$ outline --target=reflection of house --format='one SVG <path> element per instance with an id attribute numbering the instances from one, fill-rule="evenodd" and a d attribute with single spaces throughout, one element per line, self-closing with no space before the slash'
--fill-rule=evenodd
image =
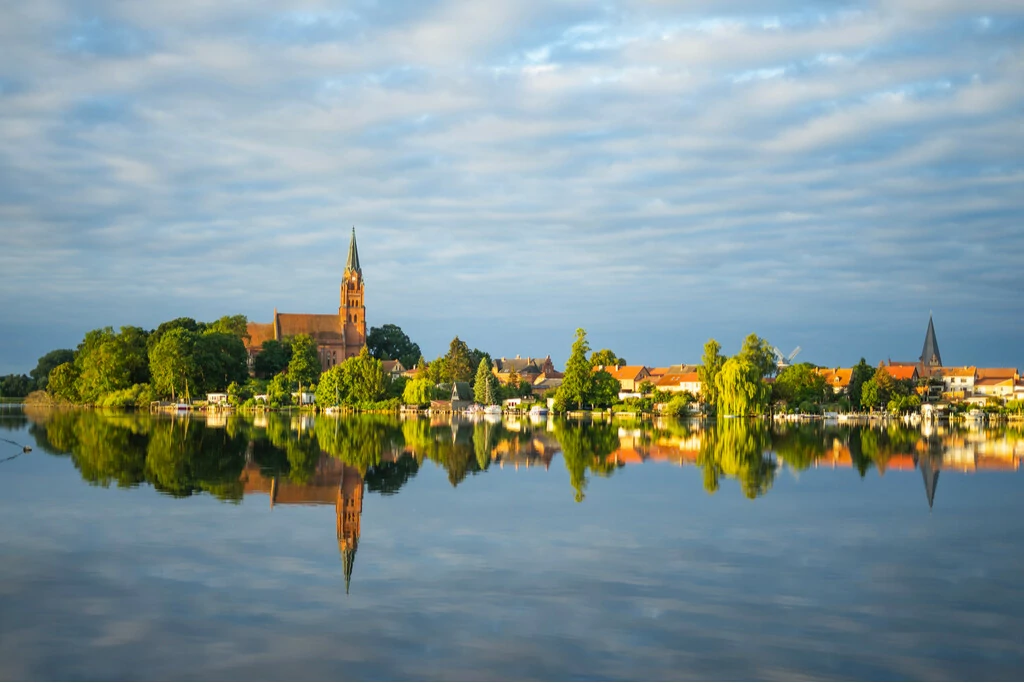
<path id="1" fill-rule="evenodd" d="M 651 375 L 647 367 L 642 365 L 632 365 L 634 366 L 623 365 L 607 366 L 599 365 L 594 368 L 595 372 L 603 370 L 608 373 L 619 382 L 621 392 L 635 392 L 639 391 L 640 384 Z"/>
<path id="2" fill-rule="evenodd" d="M 265 341 L 280 340 L 300 334 L 308 334 L 316 344 L 322 369 L 326 370 L 358 354 L 365 343 L 366 334 L 364 296 L 364 286 L 353 227 L 348 256 L 340 288 L 340 305 L 337 314 L 292 314 L 275 312 L 272 323 L 248 323 L 247 332 L 249 337 L 248 348 L 250 367 Z"/>
<path id="3" fill-rule="evenodd" d="M 269 497 L 271 508 L 282 505 L 334 505 L 336 509 L 336 522 L 337 538 L 342 561 L 346 588 L 348 593 L 356 550 L 359 542 L 364 483 L 359 470 L 327 455 L 321 455 L 312 477 L 306 484 L 293 482 L 262 469 L 254 462 L 249 462 L 242 471 L 240 478 L 243 484 L 244 494 L 266 493 Z"/>

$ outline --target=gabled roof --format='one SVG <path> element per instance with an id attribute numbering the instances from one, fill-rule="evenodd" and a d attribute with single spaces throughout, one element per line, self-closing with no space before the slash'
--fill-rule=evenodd
<path id="1" fill-rule="evenodd" d="M 977 377 L 979 380 L 986 379 L 1015 379 L 1020 375 L 1015 368 L 977 368 Z"/>
<path id="2" fill-rule="evenodd" d="M 247 325 L 247 331 L 249 338 L 248 346 L 252 348 L 260 348 L 265 341 L 275 340 L 274 323 L 261 323 L 249 322 Z"/>
<path id="3" fill-rule="evenodd" d="M 840 388 L 844 388 L 849 386 L 852 378 L 852 368 L 817 368 L 816 372 L 824 377 L 826 382 L 830 386 Z"/>
<path id="4" fill-rule="evenodd" d="M 320 343 L 343 343 L 344 339 L 342 322 L 340 316 L 336 314 L 295 314 L 279 313 L 276 320 L 281 338 L 302 334 L 308 334 L 316 341 Z"/>
<path id="5" fill-rule="evenodd" d="M 383 360 L 382 365 L 385 372 L 392 373 L 404 373 L 406 370 L 399 360 Z"/>
<path id="6" fill-rule="evenodd" d="M 965 366 L 963 367 L 941 367 L 936 369 L 934 375 L 941 377 L 975 377 L 977 372 L 977 368 L 973 366 Z"/>
<path id="7" fill-rule="evenodd" d="M 672 373 L 662 376 L 655 384 L 658 386 L 677 386 L 683 383 L 696 383 L 700 382 L 699 375 L 694 371 L 689 373 Z"/>
<path id="8" fill-rule="evenodd" d="M 540 372 L 541 367 L 545 362 L 550 360 L 550 355 L 545 358 L 518 357 L 510 359 L 502 357 L 493 361 L 494 369 L 500 372 L 509 372 L 513 370 L 520 374 L 532 367 L 534 372 Z"/>
<path id="9" fill-rule="evenodd" d="M 1005 385 L 1010 386 L 1014 386 L 1014 379 L 1011 377 L 1000 378 L 1000 377 L 979 379 L 975 382 L 975 386 L 980 387 Z"/>
<path id="10" fill-rule="evenodd" d="M 670 373 L 684 373 L 697 372 L 699 366 L 691 364 L 677 364 L 669 366 L 668 371 Z"/>
<path id="11" fill-rule="evenodd" d="M 661 377 L 669 373 L 669 367 L 655 367 L 653 368 L 649 368 L 649 372 L 651 377 Z"/>
<path id="12" fill-rule="evenodd" d="M 451 401 L 473 401 L 473 393 L 469 382 L 454 382 L 452 390 Z"/>
<path id="13" fill-rule="evenodd" d="M 601 370 L 607 372 L 613 377 L 618 380 L 634 380 L 638 379 L 647 372 L 646 366 L 641 365 L 605 366 L 599 366 L 594 367 L 595 372 Z"/>
<path id="14" fill-rule="evenodd" d="M 883 366 L 886 371 L 896 380 L 912 380 L 918 377 L 917 366 L 895 365 L 891 365 L 887 367 Z"/>

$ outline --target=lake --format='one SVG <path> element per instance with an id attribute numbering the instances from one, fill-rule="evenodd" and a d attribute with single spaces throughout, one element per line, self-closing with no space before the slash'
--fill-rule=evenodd
<path id="1" fill-rule="evenodd" d="M 483 420 L 287 415 L 186 417 L 6 409 L 0 421 L 0 677 L 7 679 L 1018 679 L 1024 672 L 1024 502 L 1019 465 L 1024 453 L 1022 428 L 815 424 L 769 426 L 762 422 Z"/>

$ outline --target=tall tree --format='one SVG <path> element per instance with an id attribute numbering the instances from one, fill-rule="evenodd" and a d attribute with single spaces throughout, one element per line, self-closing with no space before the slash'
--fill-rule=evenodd
<path id="1" fill-rule="evenodd" d="M 55 367 L 49 374 L 47 385 L 47 392 L 54 398 L 61 402 L 76 403 L 80 401 L 77 392 L 78 369 L 72 362 L 65 362 Z"/>
<path id="2" fill-rule="evenodd" d="M 282 341 L 274 340 L 264 341 L 261 346 L 261 350 L 254 360 L 254 370 L 257 375 L 263 377 L 271 377 L 283 371 L 287 368 L 292 356 L 292 346 L 289 338 Z"/>
<path id="3" fill-rule="evenodd" d="M 405 368 L 411 368 L 421 356 L 420 347 L 410 339 L 399 326 L 392 324 L 386 324 L 381 327 L 372 327 L 366 337 L 366 343 L 372 356 L 381 360 L 399 360 Z"/>
<path id="4" fill-rule="evenodd" d="M 367 402 L 379 401 L 384 398 L 387 386 L 387 379 L 383 369 L 382 360 L 371 357 L 365 345 L 361 350 L 359 355 L 346 361 L 351 367 L 350 372 L 352 379 L 352 390 L 354 398 L 358 401 Z"/>
<path id="5" fill-rule="evenodd" d="M 615 404 L 618 399 L 618 395 L 621 390 L 621 384 L 609 372 L 602 370 L 593 373 L 591 395 L 590 403 L 596 407 L 609 407 Z"/>
<path id="6" fill-rule="evenodd" d="M 861 406 L 862 386 L 874 376 L 875 370 L 871 365 L 867 364 L 865 359 L 862 357 L 852 370 L 849 388 L 849 395 L 852 406 Z"/>
<path id="7" fill-rule="evenodd" d="M 200 381 L 196 390 L 211 391 L 223 391 L 233 382 L 244 383 L 248 376 L 246 348 L 241 338 L 234 334 L 214 331 L 210 329 L 203 334 L 197 337 L 194 350 L 197 373 Z"/>
<path id="8" fill-rule="evenodd" d="M 292 356 L 288 366 L 288 375 L 291 381 L 297 384 L 301 402 L 302 387 L 315 383 L 321 374 L 321 364 L 318 357 L 316 344 L 308 334 L 300 334 L 293 337 L 292 342 Z"/>
<path id="9" fill-rule="evenodd" d="M 167 331 L 149 352 L 150 366 L 155 389 L 164 395 L 169 393 L 174 401 L 180 393 L 188 399 L 190 394 L 189 384 L 195 385 L 196 367 L 194 352 L 197 335 L 183 326 Z"/>
<path id="10" fill-rule="evenodd" d="M 778 368 L 776 357 L 772 348 L 768 341 L 752 333 L 744 340 L 739 357 L 752 363 L 764 377 L 774 376 Z"/>
<path id="11" fill-rule="evenodd" d="M 623 358 L 618 356 L 611 349 L 601 349 L 603 350 L 593 352 L 590 357 L 590 361 L 591 367 L 604 366 L 626 365 L 627 361 Z"/>
<path id="12" fill-rule="evenodd" d="M 475 376 L 468 347 L 457 335 L 451 342 L 448 354 L 444 358 L 444 381 L 449 382 L 469 381 Z"/>
<path id="13" fill-rule="evenodd" d="M 478 403 L 484 405 L 490 405 L 496 403 L 498 394 L 497 379 L 494 375 L 491 369 L 491 364 L 488 358 L 482 358 L 478 365 L 474 386 L 474 400 Z"/>
<path id="14" fill-rule="evenodd" d="M 590 399 L 594 381 L 591 365 L 587 357 L 590 348 L 586 338 L 586 331 L 579 327 L 576 331 L 576 338 L 572 346 L 570 357 L 567 362 L 562 384 L 558 389 L 557 399 L 561 404 L 568 405 L 575 404 L 579 410 Z"/>
<path id="15" fill-rule="evenodd" d="M 67 349 L 56 349 L 39 358 L 36 366 L 30 373 L 35 389 L 42 390 L 46 390 L 50 373 L 54 368 L 64 363 L 71 363 L 74 359 L 74 351 Z"/>
<path id="16" fill-rule="evenodd" d="M 214 322 L 207 325 L 207 331 L 216 332 L 235 336 L 247 343 L 250 338 L 248 331 L 248 321 L 246 315 L 233 315 L 223 316 Z"/>
<path id="17" fill-rule="evenodd" d="M 727 359 L 720 353 L 721 345 L 713 338 L 705 342 L 701 364 L 698 368 L 698 377 L 701 382 L 702 400 L 713 408 L 717 408 L 718 402 L 718 393 L 716 383 L 717 377 Z"/>
<path id="18" fill-rule="evenodd" d="M 716 386 L 718 393 L 718 410 L 725 415 L 747 416 L 763 414 L 767 409 L 770 396 L 770 391 L 761 374 L 761 369 L 749 360 L 737 356 L 726 361 L 716 379 Z"/>

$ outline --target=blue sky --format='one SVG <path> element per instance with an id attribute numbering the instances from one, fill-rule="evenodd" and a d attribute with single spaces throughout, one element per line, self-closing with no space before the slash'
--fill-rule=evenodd
<path id="1" fill-rule="evenodd" d="M 238 313 L 267 322 L 274 310 L 325 313 L 335 310 L 350 227 L 357 227 L 371 325 L 396 322 L 433 358 L 455 334 L 493 355 L 546 355 L 564 362 L 576 327 L 585 327 L 595 348 L 610 347 L 635 363 L 696 362 L 708 336 L 735 352 L 744 335 L 754 330 L 785 350 L 802 345 L 802 359 L 829 365 L 918 357 L 931 310 L 946 364 L 1024 365 L 1024 10 L 1016 2 L 895 0 L 884 2 L 566 2 L 290 2 L 82 2 L 39 0 L 0 8 L 0 301 L 0 373 L 28 370 L 50 348 L 75 345 L 89 328 Z"/>

